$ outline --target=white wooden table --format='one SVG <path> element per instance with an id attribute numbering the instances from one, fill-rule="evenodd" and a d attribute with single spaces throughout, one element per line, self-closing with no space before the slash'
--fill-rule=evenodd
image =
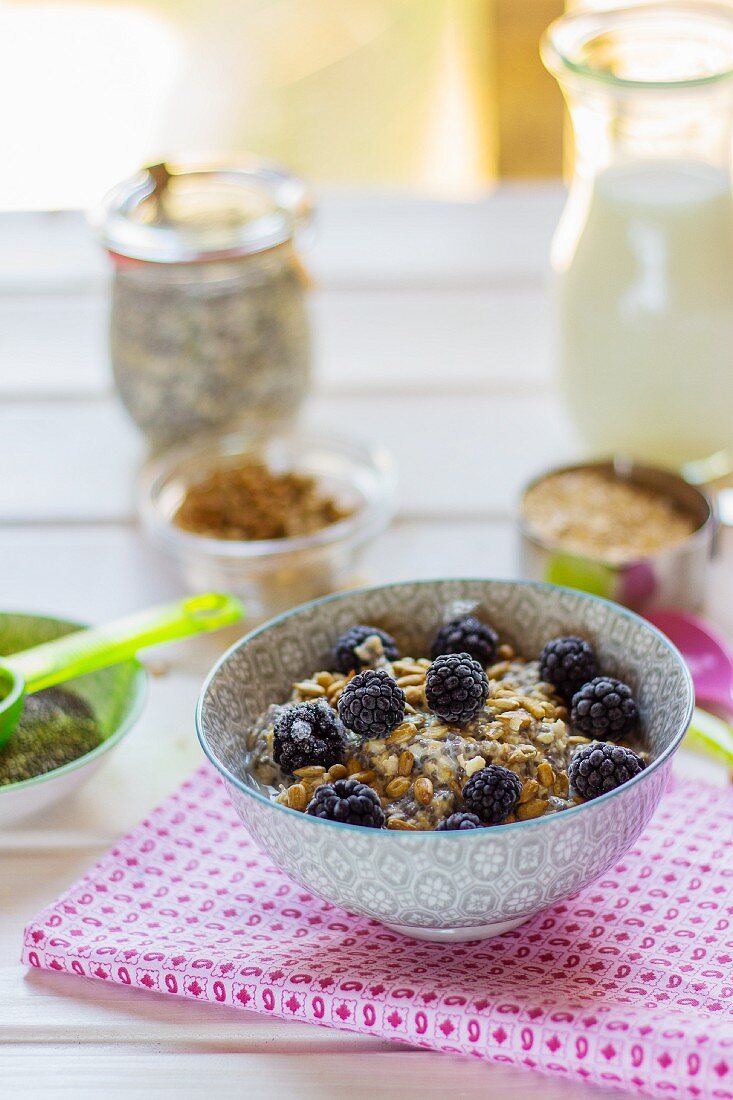
<path id="1" fill-rule="evenodd" d="M 558 187 L 505 189 L 477 204 L 453 205 L 403 198 L 346 195 L 325 196 L 311 265 L 316 279 L 317 387 L 306 417 L 312 422 L 382 439 L 390 445 L 400 466 L 402 505 L 398 521 L 368 552 L 364 578 L 381 581 L 443 575 L 514 576 L 516 568 L 511 513 L 519 485 L 538 469 L 578 453 L 550 381 L 543 282 L 549 239 L 563 199 Z M 539 1088 L 546 1100 L 608 1096 L 605 1090 L 541 1078 L 527 1072 L 403 1048 L 381 1041 L 47 973 L 26 973 L 17 962 L 23 924 L 180 782 L 201 759 L 193 731 L 193 710 L 201 680 L 222 642 L 211 639 L 178 647 L 151 686 L 149 704 L 135 729 L 76 798 L 0 836 L 0 1096 L 200 1095 L 301 1098 L 534 1096 Z M 106 272 L 78 215 L 0 216 L 0 607 L 101 621 L 177 594 L 177 583 L 142 539 L 134 520 L 133 483 L 142 448 L 112 395 L 106 355 Z M 733 632 L 733 537 L 727 532 L 714 580 L 714 615 Z M 723 771 L 686 757 L 684 765 L 724 783 Z"/>

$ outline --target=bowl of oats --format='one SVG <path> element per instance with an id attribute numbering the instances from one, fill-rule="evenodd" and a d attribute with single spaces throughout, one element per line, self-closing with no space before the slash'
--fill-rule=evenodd
<path id="1" fill-rule="evenodd" d="M 716 525 L 715 509 L 707 495 L 675 472 L 618 459 L 592 462 L 554 469 L 536 478 L 522 491 L 519 508 L 520 558 L 523 577 L 567 585 L 618 601 L 638 612 L 665 605 L 693 611 L 701 607 L 705 599 L 709 563 L 712 555 Z"/>
<path id="2" fill-rule="evenodd" d="M 663 794 L 674 754 L 690 722 L 694 700 L 690 676 L 678 651 L 656 628 L 623 607 L 578 591 L 529 581 L 439 580 L 389 585 L 343 593 L 303 605 L 252 631 L 219 660 L 203 687 L 197 710 L 197 730 L 204 751 L 220 773 L 240 819 L 277 866 L 310 890 L 333 903 L 416 938 L 452 941 L 486 938 L 511 929 L 592 882 L 619 859 L 641 833 Z"/>

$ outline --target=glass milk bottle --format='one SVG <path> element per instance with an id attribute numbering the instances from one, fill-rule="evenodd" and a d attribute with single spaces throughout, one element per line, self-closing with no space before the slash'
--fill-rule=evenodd
<path id="1" fill-rule="evenodd" d="M 560 83 L 569 108 L 575 140 L 574 172 L 567 204 L 553 242 L 556 349 L 562 387 L 571 416 L 589 448 L 672 466 L 697 463 L 712 476 L 725 467 L 733 450 L 733 193 L 731 189 L 731 128 L 733 121 L 733 9 L 704 4 L 657 3 L 603 11 L 584 10 L 561 18 L 551 25 L 542 43 L 543 60 Z"/>

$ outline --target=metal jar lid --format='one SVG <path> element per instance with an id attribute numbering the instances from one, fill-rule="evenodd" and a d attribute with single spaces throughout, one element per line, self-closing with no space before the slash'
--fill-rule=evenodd
<path id="1" fill-rule="evenodd" d="M 105 248 L 116 255 L 144 261 L 168 264 L 239 258 L 258 253 L 290 241 L 299 229 L 307 225 L 312 215 L 311 196 L 304 182 L 278 166 L 255 159 L 240 166 L 185 166 L 162 164 L 146 168 L 120 183 L 109 192 L 92 221 Z"/>

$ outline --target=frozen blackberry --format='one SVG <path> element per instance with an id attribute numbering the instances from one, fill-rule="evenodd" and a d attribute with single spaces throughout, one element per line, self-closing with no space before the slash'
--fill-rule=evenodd
<path id="1" fill-rule="evenodd" d="M 287 775 L 303 767 L 318 765 L 328 768 L 343 761 L 346 741 L 345 731 L 336 714 L 324 700 L 287 705 L 279 714 L 274 724 L 273 743 L 273 759 Z"/>
<path id="2" fill-rule="evenodd" d="M 503 823 L 514 810 L 522 789 L 522 782 L 515 773 L 499 765 L 490 764 L 473 774 L 464 787 L 462 793 L 465 807 L 468 812 L 477 816 L 484 824 L 495 825 Z"/>
<path id="3" fill-rule="evenodd" d="M 471 720 L 482 708 L 488 695 L 489 683 L 482 666 L 467 653 L 441 655 L 435 659 L 427 671 L 425 682 L 426 699 L 429 707 L 442 721 L 461 726 Z"/>
<path id="4" fill-rule="evenodd" d="M 379 797 L 373 789 L 364 784 L 352 779 L 343 779 L 331 784 L 321 784 L 315 791 L 306 811 L 309 815 L 319 818 L 372 828 L 383 828 L 385 820 Z"/>
<path id="5" fill-rule="evenodd" d="M 446 654 L 467 653 L 485 667 L 489 666 L 495 661 L 498 643 L 498 636 L 491 626 L 482 622 L 474 616 L 469 616 L 446 623 L 440 628 L 432 644 L 432 658 Z"/>
<path id="6" fill-rule="evenodd" d="M 360 660 L 355 651 L 370 637 L 375 636 L 379 638 L 382 643 L 385 657 L 390 661 L 397 660 L 399 655 L 395 640 L 392 636 L 379 628 L 363 624 L 359 624 L 351 627 L 337 639 L 334 650 L 334 657 L 336 669 L 346 674 L 353 670 L 358 670 L 363 666 L 364 662 Z"/>
<path id="7" fill-rule="evenodd" d="M 600 740 L 616 739 L 624 737 L 633 731 L 638 721 L 638 709 L 628 685 L 612 677 L 598 676 L 581 687 L 572 698 L 571 719 L 575 732 Z"/>
<path id="8" fill-rule="evenodd" d="M 569 702 L 578 690 L 597 675 L 597 662 L 593 647 L 584 639 L 577 636 L 568 636 L 553 639 L 547 642 L 540 655 L 540 676 L 542 680 L 553 685 L 561 696 Z"/>
<path id="9" fill-rule="evenodd" d="M 464 831 L 482 827 L 481 821 L 474 813 L 460 812 L 456 812 L 441 821 L 439 825 L 436 827 L 436 831 Z"/>
<path id="10" fill-rule="evenodd" d="M 405 712 L 405 694 L 385 669 L 366 669 L 352 678 L 343 689 L 338 704 L 339 714 L 344 725 L 361 736 L 371 738 L 385 737 L 402 722 Z"/>
<path id="11" fill-rule="evenodd" d="M 588 800 L 621 786 L 643 770 L 644 763 L 640 756 L 630 749 L 610 742 L 597 742 L 579 748 L 573 755 L 568 770 L 568 774 L 572 790 L 582 798 Z"/>

